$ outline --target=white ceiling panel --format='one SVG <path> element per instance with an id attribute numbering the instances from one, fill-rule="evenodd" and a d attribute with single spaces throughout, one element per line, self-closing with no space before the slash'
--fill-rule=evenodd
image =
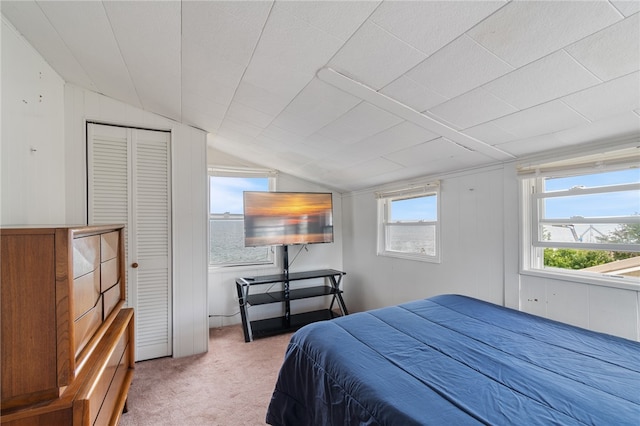
<path id="1" fill-rule="evenodd" d="M 482 124 L 464 130 L 464 133 L 468 135 L 491 145 L 495 145 L 516 139 L 516 136 L 495 125 L 492 121 L 487 123 Z"/>
<path id="2" fill-rule="evenodd" d="M 640 113 L 630 112 L 625 113 L 596 121 L 586 126 L 571 129 L 560 132 L 554 135 L 559 139 L 567 143 L 576 145 L 593 142 L 609 138 L 617 138 L 625 136 L 640 134 Z"/>
<path id="3" fill-rule="evenodd" d="M 166 116 L 211 133 L 208 142 L 226 155 L 239 157 L 238 163 L 275 169 L 343 191 L 500 162 L 559 147 L 584 144 L 640 131 L 640 1 L 410 1 L 406 0 L 366 1 L 218 1 L 122 2 L 20 1 L 0 0 L 4 29 L 22 34 L 66 82 L 88 89 L 85 101 L 92 109 L 105 104 L 112 113 L 129 104 L 133 119 L 149 125 L 141 109 L 153 112 L 159 124 Z"/>
<path id="4" fill-rule="evenodd" d="M 285 3 L 276 2 L 272 10 L 259 42 L 251 60 L 250 69 L 270 67 L 274 64 L 298 72 L 312 75 L 328 61 L 344 43 L 340 39 L 316 28 L 286 12 L 287 7 Z"/>
<path id="5" fill-rule="evenodd" d="M 377 8 L 380 1 L 353 1 L 347 2 L 325 1 L 307 1 L 303 2 L 293 1 L 285 1 L 276 5 L 290 14 L 306 22 L 310 25 L 344 41 L 348 40 L 374 10 Z"/>
<path id="6" fill-rule="evenodd" d="M 365 161 L 347 168 L 343 168 L 340 172 L 336 173 L 338 177 L 358 180 L 361 179 L 386 173 L 403 168 L 402 166 L 392 161 L 390 161 L 384 158 L 376 158 L 376 159 Z"/>
<path id="7" fill-rule="evenodd" d="M 229 136 L 231 134 L 239 134 L 244 136 L 243 139 L 250 140 L 245 138 L 255 138 L 264 132 L 264 128 L 262 127 L 246 121 L 231 117 L 227 114 L 220 127 L 218 131 L 221 135 Z"/>
<path id="8" fill-rule="evenodd" d="M 397 79 L 383 88 L 379 92 L 420 112 L 424 111 L 449 99 L 421 85 L 405 75 Z"/>
<path id="9" fill-rule="evenodd" d="M 343 143 L 321 135 L 317 133 L 314 133 L 304 139 L 304 144 L 312 146 L 322 149 L 325 153 L 323 158 L 328 158 L 332 160 L 328 162 L 332 162 L 334 158 L 339 157 L 333 154 L 345 149 Z"/>
<path id="10" fill-rule="evenodd" d="M 631 0 L 612 0 L 611 3 L 625 16 L 629 16 L 640 11 L 640 2 Z"/>
<path id="11" fill-rule="evenodd" d="M 226 118 L 233 119 L 249 123 L 255 126 L 263 129 L 269 126 L 275 117 L 260 111 L 236 101 L 232 101 L 226 113 Z"/>
<path id="12" fill-rule="evenodd" d="M 223 104 L 228 106 L 233 98 L 238 83 L 242 75 L 242 70 L 239 65 L 228 61 L 220 60 L 215 64 L 210 64 L 210 60 L 204 57 L 198 58 L 191 57 L 190 59 L 183 62 L 182 73 L 182 92 L 198 93 L 202 96 L 207 97 L 217 103 Z"/>
<path id="13" fill-rule="evenodd" d="M 504 6 L 506 2 L 496 1 L 393 1 L 384 2 L 373 14 L 370 20 L 384 29 L 429 56 L 444 46 L 500 8 Z"/>
<path id="14" fill-rule="evenodd" d="M 443 137 L 388 154 L 383 157 L 407 167 L 417 166 L 423 164 L 435 162 L 449 158 L 470 156 L 474 153 L 444 138 Z"/>
<path id="15" fill-rule="evenodd" d="M 448 122 L 461 129 L 465 129 L 506 115 L 517 111 L 516 108 L 500 99 L 489 92 L 482 88 L 478 88 L 430 109 L 429 113 Z"/>
<path id="16" fill-rule="evenodd" d="M 181 95 L 180 91 L 181 73 L 180 59 L 181 53 L 181 33 L 180 4 L 175 2 L 154 2 L 152 7 L 146 4 L 137 2 L 106 2 L 104 6 L 115 35 L 119 47 L 142 104 L 145 109 L 157 112 L 175 120 L 181 120 Z M 149 66 L 153 69 L 154 73 L 149 73 Z"/>
<path id="17" fill-rule="evenodd" d="M 121 55 L 119 46 L 115 38 L 102 2 L 41 2 L 38 3 L 64 42 L 73 52 L 78 61 L 83 68 L 91 77 L 99 92 L 112 94 L 114 98 L 141 108 L 142 106 L 126 65 Z"/>
<path id="18" fill-rule="evenodd" d="M 583 115 L 593 121 L 619 114 L 632 110 L 640 108 L 640 72 L 635 72 L 626 76 L 615 79 L 565 97 L 561 100 Z"/>
<path id="19" fill-rule="evenodd" d="M 516 136 L 516 139 L 523 139 L 563 130 L 581 125 L 590 124 L 588 120 L 560 101 L 556 100 L 494 120 L 492 124 Z"/>
<path id="20" fill-rule="evenodd" d="M 385 155 L 438 138 L 438 135 L 409 122 L 405 121 L 399 124 L 377 134 L 349 146 L 340 152 L 340 156 L 335 159 L 334 163 L 341 166 L 346 166 L 354 158 L 363 160 L 367 160 Z M 342 158 L 348 158 L 347 162 Z"/>
<path id="21" fill-rule="evenodd" d="M 50 65 L 70 83 L 95 91 L 97 87 L 75 57 L 73 53 L 60 37 L 56 30 L 36 2 L 24 0 L 20 2 L 0 1 L 0 11 L 19 29 L 29 28 L 28 32 L 22 31 L 23 35 L 41 54 Z"/>
<path id="22" fill-rule="evenodd" d="M 248 65 L 261 34 L 271 7 L 270 2 L 238 2 L 216 1 L 189 1 L 180 3 L 182 18 L 182 39 L 183 49 L 194 55 L 211 58 L 211 63 L 220 58 L 238 65 L 243 69 Z"/>
<path id="23" fill-rule="evenodd" d="M 329 63 L 332 68 L 366 85 L 378 90 L 397 78 L 426 58 L 424 54 L 411 46 L 403 42 L 375 24 L 367 20 L 353 37 L 349 40 Z"/>
<path id="24" fill-rule="evenodd" d="M 340 115 L 348 111 L 362 101 L 357 97 L 336 88 L 316 78 L 314 78 L 299 94 L 291 103 L 286 110 L 291 109 L 299 113 L 315 113 L 317 108 L 330 108 L 334 110 Z"/>
<path id="25" fill-rule="evenodd" d="M 248 82 L 246 79 L 241 81 L 236 90 L 234 97 L 234 99 L 243 104 L 270 115 L 276 115 L 284 109 L 291 101 L 290 95 L 284 96 L 277 92 L 265 89 Z"/>
<path id="26" fill-rule="evenodd" d="M 191 102 L 188 107 L 183 102 L 182 111 L 184 118 L 182 122 L 193 127 L 201 129 L 219 129 L 224 117 L 224 112 L 220 115 L 215 113 L 211 113 L 207 106 L 199 107 L 196 102 Z"/>
<path id="27" fill-rule="evenodd" d="M 284 129 L 273 124 L 264 129 L 264 130 L 257 139 L 257 141 L 264 143 L 269 141 L 273 142 L 294 143 L 298 143 L 302 139 L 301 136 L 286 129 Z"/>
<path id="28" fill-rule="evenodd" d="M 348 144 L 352 144 L 400 123 L 402 119 L 366 102 L 362 102 L 333 122 L 321 129 L 317 133 L 323 136 Z"/>
<path id="29" fill-rule="evenodd" d="M 637 70 L 640 64 L 640 14 L 636 13 L 620 22 L 566 48 L 567 52 L 588 69 L 604 81 L 625 75 Z"/>
<path id="30" fill-rule="evenodd" d="M 566 1 L 545 2 L 541 1 L 513 1 L 499 11 L 469 31 L 469 35 L 485 47 L 510 64 L 517 67 L 527 64 L 612 24 L 621 18 L 617 10 L 606 1 L 582 1 L 578 2 Z M 570 21 L 578 21 L 581 25 L 565 25 Z"/>
<path id="31" fill-rule="evenodd" d="M 360 99 L 337 89 L 316 78 L 314 78 L 296 97 L 274 121 L 275 125 L 299 134 L 305 136 L 312 134 L 333 121 L 360 103 Z"/>
<path id="32" fill-rule="evenodd" d="M 468 36 L 464 35 L 437 52 L 421 63 L 406 75 L 424 86 L 448 98 L 452 98 L 464 93 L 505 74 L 514 69 L 512 67 L 478 44 Z"/>
<path id="33" fill-rule="evenodd" d="M 266 92 L 270 92 L 276 94 L 279 99 L 286 99 L 288 104 L 314 77 L 314 73 L 305 73 L 296 71 L 289 68 L 283 64 L 278 63 L 274 60 L 271 64 L 262 67 L 250 65 L 242 77 L 242 81 L 261 88 Z"/>
<path id="34" fill-rule="evenodd" d="M 550 134 L 551 135 L 536 136 L 531 138 L 509 142 L 497 145 L 501 149 L 517 156 L 524 156 L 547 150 L 557 149 L 569 145 L 569 144 L 559 139 L 556 135 Z"/>
<path id="35" fill-rule="evenodd" d="M 523 109 L 567 95 L 600 83 L 600 80 L 595 77 L 574 60 L 565 51 L 559 51 L 555 53 L 501 77 L 494 81 L 485 85 L 484 88 L 506 102 L 519 108 Z"/>

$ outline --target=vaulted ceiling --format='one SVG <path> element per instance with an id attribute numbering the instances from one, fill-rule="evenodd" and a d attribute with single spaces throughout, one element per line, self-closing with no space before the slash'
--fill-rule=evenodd
<path id="1" fill-rule="evenodd" d="M 356 190 L 392 181 L 501 162 L 550 149 L 640 133 L 640 1 L 255 1 L 1 1 L 2 14 L 66 81 L 211 133 L 212 147 L 247 160 L 344 191 Z"/>

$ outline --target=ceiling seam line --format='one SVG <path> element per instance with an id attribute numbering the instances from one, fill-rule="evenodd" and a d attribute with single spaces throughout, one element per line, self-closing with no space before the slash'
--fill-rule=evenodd
<path id="1" fill-rule="evenodd" d="M 235 88 L 229 104 L 226 109 L 224 114 L 217 129 L 218 133 L 227 117 L 229 111 L 238 91 L 239 86 L 241 85 L 245 75 L 257 50 L 263 35 L 270 18 L 275 4 L 275 0 L 271 4 L 270 8 L 259 35 L 257 38 L 256 42 L 250 57 L 247 62 L 247 64 L 244 68 L 242 74 L 239 79 L 238 83 Z M 258 135 L 262 134 L 263 129 Z M 251 138 L 255 140 L 255 136 Z"/>
<path id="2" fill-rule="evenodd" d="M 59 38 L 66 48 L 70 55 L 71 55 L 82 70 L 90 83 L 94 86 L 97 91 L 100 90 L 92 79 L 90 75 L 87 71 L 82 64 L 74 54 L 73 51 L 66 42 L 55 26 L 51 21 L 46 13 L 42 8 L 39 2 L 35 1 L 36 4 L 51 27 L 53 31 L 57 34 Z M 76 83 L 65 81 L 65 83 L 70 83 L 76 85 Z M 65 78 L 60 75 L 60 77 L 64 79 Z"/>
<path id="3" fill-rule="evenodd" d="M 311 79 L 307 83 L 287 104 L 269 123 L 257 136 L 253 137 L 254 140 L 263 134 L 267 127 L 271 126 L 281 113 L 287 109 L 304 89 L 306 89 L 313 81 L 317 76 L 317 72 L 320 70 L 316 70 Z M 370 13 L 368 17 L 364 19 L 360 25 L 352 33 L 346 40 L 342 41 L 341 45 L 331 57 L 325 62 L 324 66 L 319 69 L 326 67 L 331 61 L 340 51 L 353 36 L 362 26 L 382 3 L 382 1 L 380 1 L 374 10 Z M 325 31 L 300 18 L 299 18 L 294 15 L 291 15 L 295 18 L 300 20 L 305 23 L 311 27 L 320 31 L 326 33 Z M 312 133 L 316 133 L 323 128 L 336 121 L 339 117 L 335 119 L 324 125 L 319 129 Z M 360 98 L 360 102 L 353 107 L 346 111 L 343 115 L 349 112 L 363 102 L 365 101 Z M 305 136 L 301 136 L 306 140 L 310 135 Z M 338 88 L 336 88 L 344 93 L 350 94 Z M 271 10 L 270 10 L 268 18 L 271 14 Z M 260 36 L 262 36 L 262 31 Z M 275 126 L 279 128 L 281 127 Z M 234 96 L 235 98 L 235 91 Z M 225 115 L 226 118 L 226 112 Z"/>
<path id="4" fill-rule="evenodd" d="M 123 54 L 120 44 L 116 35 L 109 15 L 105 7 L 104 1 L 101 1 L 100 3 L 102 7 L 109 25 L 111 32 L 126 70 L 126 72 L 134 92 L 139 103 L 143 110 L 146 110 L 139 94 L 136 86 L 134 82 L 131 74 L 126 60 Z"/>

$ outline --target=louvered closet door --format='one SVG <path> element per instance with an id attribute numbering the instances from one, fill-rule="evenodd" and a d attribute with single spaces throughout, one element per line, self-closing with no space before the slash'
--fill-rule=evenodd
<path id="1" fill-rule="evenodd" d="M 88 124 L 89 224 L 127 223 L 126 254 L 128 260 L 127 277 L 127 304 L 135 309 L 136 341 L 136 361 L 171 355 L 171 256 L 170 139 L 170 133 L 166 132 L 93 124 Z"/>

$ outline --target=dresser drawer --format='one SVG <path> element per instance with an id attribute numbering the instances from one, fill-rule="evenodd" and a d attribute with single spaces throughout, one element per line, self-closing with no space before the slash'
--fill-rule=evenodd
<path id="1" fill-rule="evenodd" d="M 100 372 L 94 379 L 91 392 L 88 396 L 89 415 L 90 423 L 98 425 L 105 425 L 110 423 L 109 421 L 113 415 L 118 398 L 123 392 L 126 374 L 129 370 L 128 363 L 130 359 L 128 352 L 133 349 L 129 342 L 129 327 L 132 327 L 132 322 L 129 322 L 127 329 L 123 332 L 109 356 L 105 359 Z"/>
<path id="2" fill-rule="evenodd" d="M 106 319 L 121 299 L 121 289 L 119 285 L 115 285 L 110 289 L 103 293 L 103 320 L 107 320 Z"/>
<path id="3" fill-rule="evenodd" d="M 101 263 L 100 267 L 101 285 L 101 292 L 104 292 L 116 284 L 119 280 L 119 267 L 118 258 L 114 258 L 105 262 Z"/>
<path id="4" fill-rule="evenodd" d="M 125 351 L 119 361 L 115 368 L 112 379 L 106 392 L 94 424 L 97 425 L 102 425 L 111 424 L 110 420 L 114 416 L 116 403 L 121 395 L 125 382 L 127 372 L 129 371 L 126 361 L 127 353 Z"/>
<path id="5" fill-rule="evenodd" d="M 73 277 L 76 278 L 98 269 L 100 257 L 100 234 L 91 236 L 76 238 L 73 241 Z"/>
<path id="6" fill-rule="evenodd" d="M 73 279 L 73 293 L 74 297 L 73 302 L 74 321 L 78 319 L 94 307 L 97 303 L 99 299 L 101 291 L 100 276 L 97 270 Z"/>
<path id="7" fill-rule="evenodd" d="M 111 259 L 116 258 L 119 250 L 119 232 L 115 231 L 101 235 L 101 263 Z"/>
<path id="8" fill-rule="evenodd" d="M 97 304 L 81 317 L 74 321 L 75 344 L 74 351 L 76 359 L 103 321 L 102 309 L 103 309 L 102 297 L 100 296 Z"/>

